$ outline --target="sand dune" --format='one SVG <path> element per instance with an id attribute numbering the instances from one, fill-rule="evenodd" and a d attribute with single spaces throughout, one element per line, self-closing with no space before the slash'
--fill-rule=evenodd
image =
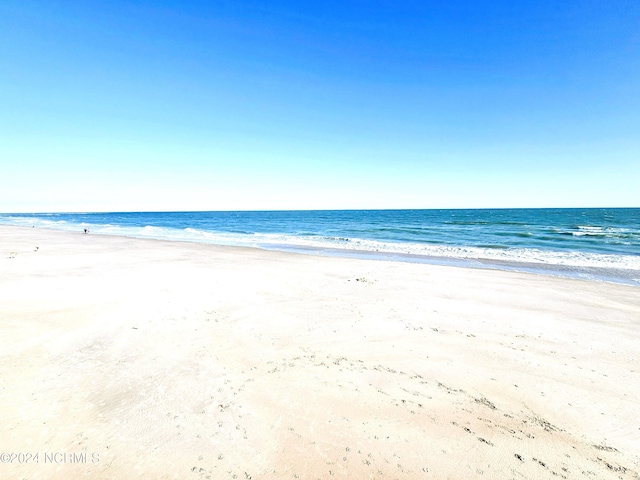
<path id="1" fill-rule="evenodd" d="M 290 254 L 249 249 L 122 238 L 0 226 L 0 388 L 2 479 L 472 479 L 640 479 L 640 288 L 507 272 Z"/>

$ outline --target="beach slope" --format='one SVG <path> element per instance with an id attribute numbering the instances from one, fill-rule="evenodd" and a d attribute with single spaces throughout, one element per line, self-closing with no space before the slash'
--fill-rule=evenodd
<path id="1" fill-rule="evenodd" d="M 304 255 L 198 244 L 136 239 L 15 227 L 0 227 L 0 478 L 7 479 L 413 479 L 640 479 L 640 288 L 628 286 L 508 272 Z"/>

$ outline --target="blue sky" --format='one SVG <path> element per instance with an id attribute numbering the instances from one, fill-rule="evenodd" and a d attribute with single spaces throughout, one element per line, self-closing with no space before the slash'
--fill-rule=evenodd
<path id="1" fill-rule="evenodd" d="M 275 209 L 640 206 L 640 3 L 636 1 L 375 1 L 305 2 L 283 1 L 112 1 L 108 2 L 4 0 L 0 5 L 0 212 Z"/>

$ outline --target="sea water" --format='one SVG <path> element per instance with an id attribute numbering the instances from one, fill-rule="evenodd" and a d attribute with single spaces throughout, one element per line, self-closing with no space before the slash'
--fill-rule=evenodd
<path id="1" fill-rule="evenodd" d="M 0 214 L 0 224 L 29 226 L 82 232 L 86 227 L 93 234 L 100 234 L 242 246 L 324 255 L 336 255 L 384 260 L 405 261 L 512 270 L 622 283 L 640 286 L 640 209 L 467 209 L 427 210 L 259 211 L 167 212 Z"/>

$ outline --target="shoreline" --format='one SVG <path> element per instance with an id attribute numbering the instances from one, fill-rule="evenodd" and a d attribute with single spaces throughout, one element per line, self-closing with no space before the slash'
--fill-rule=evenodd
<path id="1" fill-rule="evenodd" d="M 155 240 L 171 242 L 255 249 L 325 257 L 333 257 L 366 260 L 424 264 L 453 267 L 517 272 L 561 278 L 600 282 L 640 287 L 640 271 L 612 267 L 580 266 L 539 262 L 494 259 L 486 258 L 446 256 L 396 252 L 382 250 L 378 251 L 349 248 L 330 247 L 299 244 L 273 243 L 258 241 L 252 244 L 198 240 L 191 238 L 168 238 L 129 234 L 118 234 L 99 232 L 90 233 L 94 235 L 147 240 Z M 73 233 L 81 232 L 84 224 L 78 224 L 78 231 L 38 226 L 33 228 L 45 230 Z M 25 226 L 0 224 L 0 228 L 30 228 Z"/>
<path id="2" fill-rule="evenodd" d="M 36 479 L 95 478 L 348 478 L 639 478 L 640 366 L 636 355 L 640 334 L 640 291 L 633 286 L 496 270 L 297 254 L 251 248 L 76 233 L 0 225 L 0 289 L 1 319 L 0 406 L 7 417 L 0 445 L 1 452 L 85 452 L 99 455 L 98 463 L 1 463 L 0 476 Z"/>
<path id="3" fill-rule="evenodd" d="M 412 263 L 459 268 L 481 269 L 508 272 L 514 272 L 555 277 L 560 278 L 599 282 L 640 287 L 640 272 L 618 269 L 610 269 L 594 267 L 577 267 L 569 265 L 536 263 L 530 262 L 503 261 L 495 259 L 447 257 L 443 256 L 432 256 L 408 253 L 378 252 L 365 250 L 313 247 L 290 245 L 267 244 L 249 248 L 257 248 L 269 251 L 278 251 L 320 256 L 394 262 Z"/>

